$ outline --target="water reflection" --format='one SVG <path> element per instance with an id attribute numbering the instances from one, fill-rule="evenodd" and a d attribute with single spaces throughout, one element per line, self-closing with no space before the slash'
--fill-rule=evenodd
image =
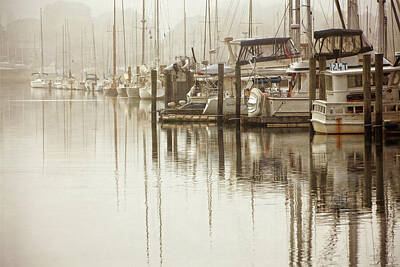
<path id="1" fill-rule="evenodd" d="M 2 99 L 0 113 L 0 163 L 2 204 L 1 209 L 3 219 L 0 230 L 2 256 L 0 266 L 10 266 L 9 262 L 18 261 L 19 265 L 33 264 L 43 266 L 49 265 L 47 243 L 42 240 L 52 240 L 52 258 L 69 266 L 78 264 L 107 266 L 114 265 L 185 266 L 192 262 L 194 266 L 303 265 L 400 265 L 400 229 L 398 224 L 400 196 L 400 146 L 394 142 L 389 145 L 373 141 L 369 136 L 311 136 L 308 130 L 246 129 L 237 124 L 228 127 L 210 124 L 160 125 L 151 114 L 151 102 L 128 99 L 110 99 L 78 92 L 34 91 L 21 87 L 0 92 Z M 120 194 L 123 188 L 124 209 L 120 209 Z M 83 258 L 80 251 L 88 251 Z"/>

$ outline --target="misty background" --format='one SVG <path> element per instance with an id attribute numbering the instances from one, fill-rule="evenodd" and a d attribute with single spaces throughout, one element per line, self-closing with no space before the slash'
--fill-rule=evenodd
<path id="1" fill-rule="evenodd" d="M 98 75 L 106 75 L 110 72 L 112 60 L 112 30 L 113 0 L 92 0 L 70 1 L 42 0 L 31 1 L 25 0 L 2 0 L 0 4 L 0 61 L 14 63 L 35 70 L 40 70 L 40 8 L 43 8 L 44 57 L 45 72 L 62 74 L 63 64 L 65 73 L 70 67 L 73 73 L 94 72 L 94 51 L 96 51 L 96 67 Z M 191 56 L 190 47 L 194 48 L 197 59 L 208 59 L 210 50 L 217 49 L 219 57 L 213 60 L 224 62 L 228 56 L 223 41 L 224 37 L 242 38 L 248 36 L 249 0 L 211 0 L 211 45 L 207 26 L 207 40 L 205 41 L 204 22 L 205 6 L 206 0 L 186 0 L 187 20 L 187 55 Z M 183 29 L 183 0 L 160 0 L 160 28 L 161 64 L 168 64 L 174 61 L 175 56 L 184 56 Z M 267 1 L 253 0 L 253 36 L 260 37 L 288 36 L 288 13 L 287 6 L 288 0 L 273 0 Z M 124 0 L 125 13 L 127 66 L 141 65 L 142 1 Z M 340 28 L 339 18 L 333 0 L 314 0 L 312 3 L 314 30 L 330 28 Z M 376 1 L 359 1 L 360 24 L 369 40 L 376 46 L 377 24 Z M 154 57 L 154 0 L 146 1 L 145 54 L 145 61 L 148 65 Z M 389 2 L 387 5 L 388 28 L 389 38 L 389 55 L 400 50 L 399 32 L 395 24 Z M 124 70 L 121 0 L 117 0 L 117 45 L 118 65 L 120 70 Z M 305 29 L 307 22 L 304 5 L 302 5 L 302 42 L 306 42 Z M 63 41 L 63 28 L 68 24 L 68 40 Z M 343 11 L 346 17 L 346 0 L 341 1 Z M 216 18 L 216 3 L 218 3 L 218 20 Z M 218 33 L 216 29 L 216 21 L 218 21 Z"/>

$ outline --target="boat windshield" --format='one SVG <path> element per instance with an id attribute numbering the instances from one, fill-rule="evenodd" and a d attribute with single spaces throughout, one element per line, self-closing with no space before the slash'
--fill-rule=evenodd
<path id="1" fill-rule="evenodd" d="M 373 50 L 373 46 L 368 43 L 361 30 L 329 29 L 328 30 L 314 31 L 315 45 L 314 45 L 317 56 L 324 56 L 328 59 L 334 59 L 346 57 L 368 52 Z"/>
<path id="2" fill-rule="evenodd" d="M 237 61 L 237 65 L 241 66 L 257 62 L 263 62 L 294 58 L 300 56 L 299 51 L 295 47 L 291 38 L 287 37 L 281 37 L 277 38 L 261 38 L 241 40 L 239 43 L 240 45 L 240 50 L 239 55 Z"/>

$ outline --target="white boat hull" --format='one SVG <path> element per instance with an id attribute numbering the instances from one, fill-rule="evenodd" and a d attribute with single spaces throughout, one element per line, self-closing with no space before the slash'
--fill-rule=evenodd
<path id="1" fill-rule="evenodd" d="M 128 87 L 126 88 L 128 97 L 132 97 L 137 98 L 139 97 L 139 88 L 137 87 Z"/>
<path id="2" fill-rule="evenodd" d="M 139 91 L 139 95 L 141 99 L 150 99 L 152 98 L 151 89 L 147 88 L 140 88 Z M 160 89 L 157 89 L 157 99 L 162 98 L 164 97 L 165 93 L 165 92 L 164 88 Z"/>
<path id="3" fill-rule="evenodd" d="M 43 81 L 32 81 L 31 84 L 31 88 L 49 88 L 49 84 L 47 82 Z"/>

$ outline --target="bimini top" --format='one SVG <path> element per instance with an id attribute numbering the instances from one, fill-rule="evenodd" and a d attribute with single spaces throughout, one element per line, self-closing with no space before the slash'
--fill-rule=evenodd
<path id="1" fill-rule="evenodd" d="M 236 64 L 240 66 L 249 64 L 250 63 L 271 61 L 284 59 L 288 59 L 301 56 L 299 52 L 295 47 L 293 41 L 288 37 L 278 37 L 274 38 L 259 38 L 239 40 L 231 44 L 239 44 L 241 48 L 238 56 Z"/>
<path id="2" fill-rule="evenodd" d="M 316 52 L 316 56 L 326 56 L 327 59 L 334 59 L 352 56 L 359 54 L 365 53 L 373 50 L 372 45 L 368 42 L 363 34 L 363 30 L 345 29 L 326 29 L 328 30 L 315 31 L 314 34 L 315 42 L 314 47 Z"/>

